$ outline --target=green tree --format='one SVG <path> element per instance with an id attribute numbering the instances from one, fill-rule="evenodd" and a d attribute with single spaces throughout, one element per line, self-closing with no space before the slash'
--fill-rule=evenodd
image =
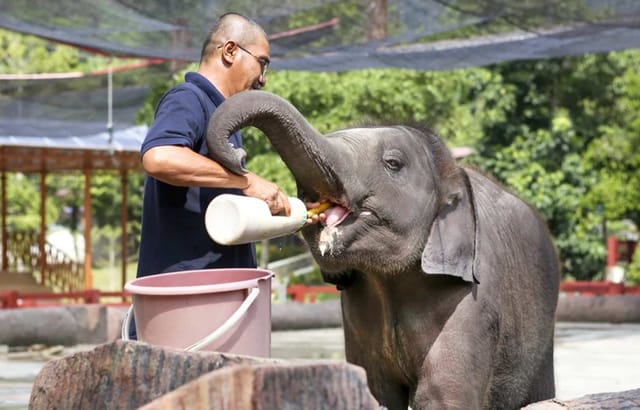
<path id="1" fill-rule="evenodd" d="M 0 72 L 15 74 L 85 71 L 100 67 L 106 67 L 110 61 L 104 57 L 84 53 L 73 47 L 52 43 L 34 36 L 22 34 L 0 29 Z"/>
<path id="2" fill-rule="evenodd" d="M 98 247 L 101 242 L 107 246 L 113 246 L 115 235 L 120 235 L 123 199 L 122 194 L 122 178 L 119 172 L 113 171 L 101 171 L 92 173 L 90 191 L 92 219 L 91 223 L 95 237 L 93 241 Z M 52 210 L 48 222 L 64 226 L 74 232 L 83 230 L 85 176 L 80 171 L 62 174 L 51 174 L 48 178 L 48 196 Z M 137 254 L 140 231 L 143 173 L 128 173 L 127 194 L 127 213 L 128 217 L 127 228 L 129 240 L 128 246 L 128 254 L 133 255 Z M 109 248 L 107 252 L 96 252 L 94 259 L 97 263 L 101 262 L 100 258 L 105 258 L 114 253 L 113 249 Z"/>
<path id="3" fill-rule="evenodd" d="M 610 58 L 620 66 L 622 73 L 611 81 L 610 87 L 617 97 L 612 103 L 612 115 L 606 117 L 610 120 L 596 127 L 599 137 L 589 143 L 585 151 L 585 162 L 592 168 L 598 170 L 584 201 L 592 206 L 603 204 L 606 219 L 614 220 L 627 218 L 632 220 L 636 226 L 640 226 L 640 159 L 640 152 L 637 148 L 640 144 L 640 78 L 637 68 L 640 64 L 640 53 L 636 52 L 613 53 Z"/>
<path id="4" fill-rule="evenodd" d="M 608 219 L 632 218 L 637 222 L 637 194 L 633 184 L 637 182 L 638 169 L 636 153 L 631 149 L 637 141 L 634 136 L 632 112 L 637 99 L 634 68 L 638 61 L 638 52 L 626 52 L 548 60 L 508 63 L 495 67 L 513 92 L 515 103 L 502 121 L 493 122 L 485 130 L 484 139 L 477 162 L 528 200 L 544 214 L 560 252 L 564 275 L 581 279 L 603 277 L 605 249 L 603 234 L 603 217 L 599 212 L 604 205 L 604 216 Z"/>
<path id="5" fill-rule="evenodd" d="M 8 173 L 6 181 L 7 199 L 7 228 L 11 231 L 40 231 L 40 204 L 41 200 L 40 195 L 40 184 L 41 178 L 39 174 Z M 47 196 L 46 201 L 46 218 L 49 220 L 55 220 L 58 215 L 53 198 Z"/>

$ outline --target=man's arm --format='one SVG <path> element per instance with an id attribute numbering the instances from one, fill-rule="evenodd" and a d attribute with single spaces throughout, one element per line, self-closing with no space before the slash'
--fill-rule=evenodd
<path id="1" fill-rule="evenodd" d="M 248 173 L 242 176 L 232 173 L 218 163 L 193 151 L 189 147 L 175 146 L 156 146 L 145 152 L 142 158 L 143 168 L 148 175 L 166 183 L 177 186 L 194 186 L 241 189 L 245 195 L 255 197 L 265 201 L 274 215 L 282 212 L 286 215 L 290 215 L 290 206 L 287 196 L 272 182 L 266 180 L 252 173 Z"/>
<path id="2" fill-rule="evenodd" d="M 246 189 L 249 185 L 249 180 L 247 176 L 241 176 L 233 174 L 214 161 L 193 151 L 190 147 L 176 146 L 156 146 L 145 152 L 142 158 L 143 168 L 148 175 L 166 183 L 177 186 L 195 186 Z"/>

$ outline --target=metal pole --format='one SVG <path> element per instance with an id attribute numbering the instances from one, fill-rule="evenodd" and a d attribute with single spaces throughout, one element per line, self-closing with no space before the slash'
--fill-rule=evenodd
<path id="1" fill-rule="evenodd" d="M 106 127 L 109 135 L 109 139 L 108 141 L 111 145 L 113 141 L 113 68 L 112 63 L 113 59 L 110 59 L 108 69 L 108 106 L 107 113 L 108 115 Z"/>

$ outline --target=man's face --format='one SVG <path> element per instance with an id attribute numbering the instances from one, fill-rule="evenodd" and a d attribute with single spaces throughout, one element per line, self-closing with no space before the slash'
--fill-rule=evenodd
<path id="1" fill-rule="evenodd" d="M 266 70 L 270 61 L 269 53 L 270 49 L 267 39 L 262 37 L 253 44 L 247 45 L 241 44 L 237 44 L 237 53 L 236 60 L 238 67 L 238 91 L 253 89 L 259 89 L 265 86 L 266 82 Z"/>

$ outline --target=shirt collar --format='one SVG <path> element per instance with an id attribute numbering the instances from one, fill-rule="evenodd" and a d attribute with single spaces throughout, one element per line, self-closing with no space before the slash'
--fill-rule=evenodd
<path id="1" fill-rule="evenodd" d="M 185 76 L 185 81 L 189 82 L 194 84 L 204 91 L 209 97 L 211 99 L 215 106 L 219 106 L 225 99 L 225 98 L 215 86 L 206 78 L 200 74 L 196 72 L 188 72 Z"/>

